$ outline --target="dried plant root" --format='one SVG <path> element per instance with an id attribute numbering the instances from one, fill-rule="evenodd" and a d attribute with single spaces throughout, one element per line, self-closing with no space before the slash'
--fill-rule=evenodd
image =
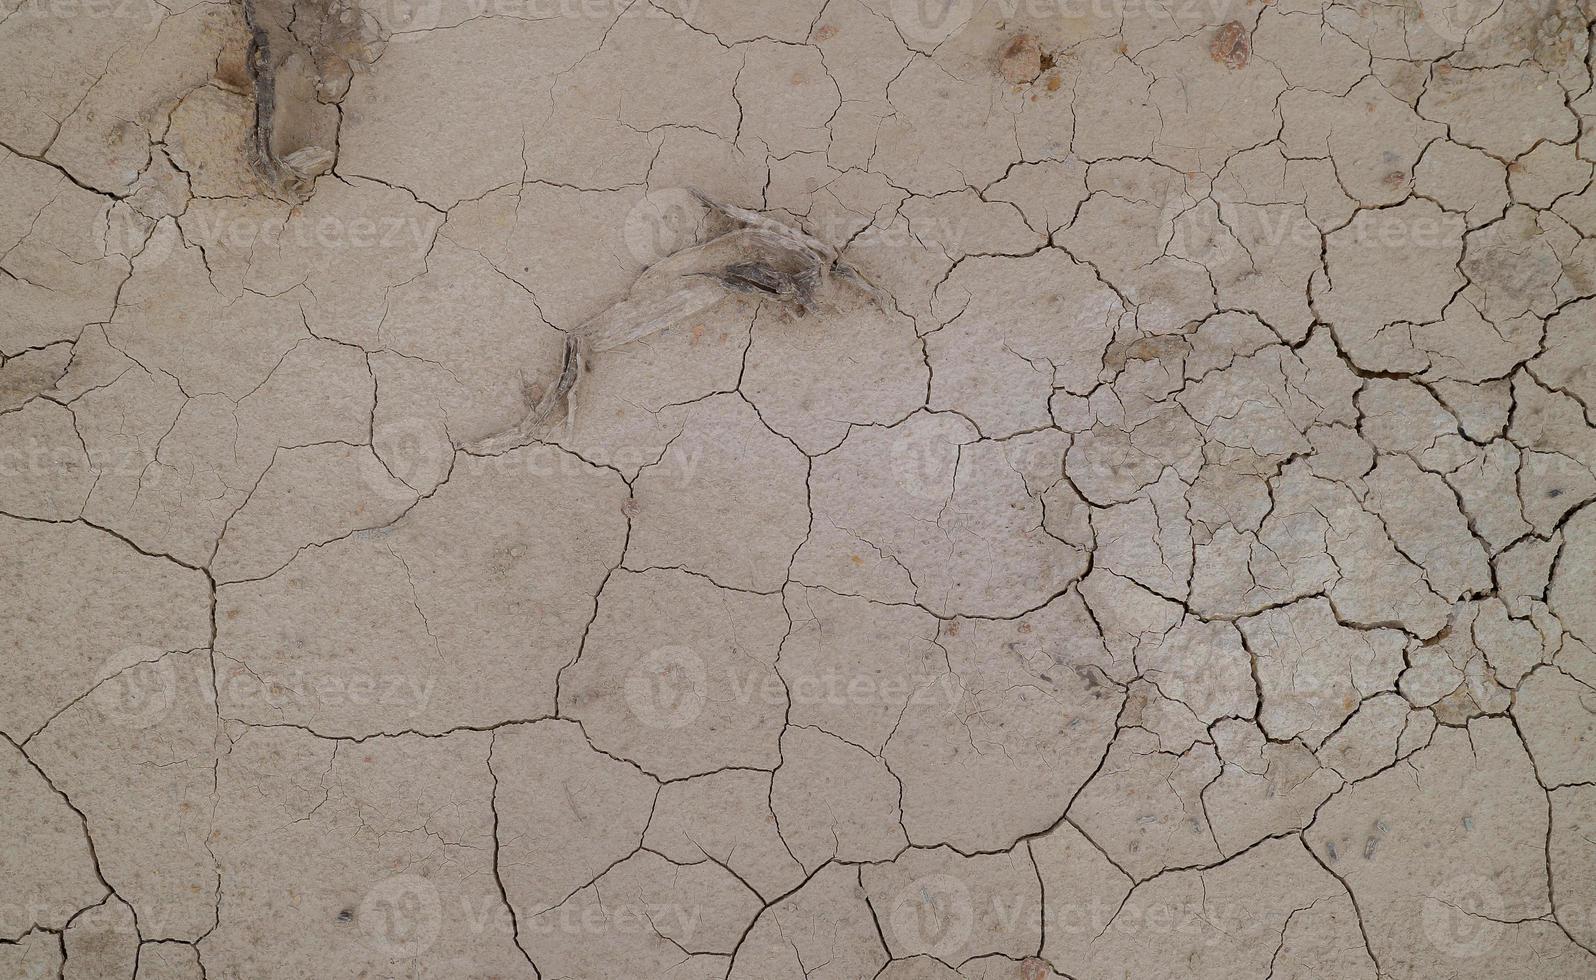
<path id="1" fill-rule="evenodd" d="M 510 429 L 478 442 L 470 447 L 473 452 L 492 455 L 530 444 L 563 407 L 574 408 L 573 392 L 582 371 L 584 355 L 582 342 L 575 334 L 568 334 L 566 338 L 561 372 L 555 384 L 545 391 L 518 425 Z"/>
<path id="2" fill-rule="evenodd" d="M 865 292 L 878 306 L 891 310 L 890 299 L 842 260 L 836 249 L 798 229 L 791 228 L 755 211 L 719 203 L 694 190 L 693 194 L 707 208 L 730 224 L 730 230 L 668 256 L 643 272 L 626 297 L 568 334 L 562 369 L 556 384 L 542 395 L 519 424 L 467 447 L 475 453 L 501 453 L 533 442 L 565 404 L 566 425 L 571 424 L 576 392 L 588 358 L 652 335 L 695 317 L 732 294 L 758 295 L 791 307 L 801 316 L 817 309 L 817 296 L 833 276 Z"/>
<path id="3" fill-rule="evenodd" d="M 245 60 L 255 104 L 255 119 L 247 147 L 250 164 L 267 191 L 279 198 L 296 202 L 308 199 L 316 177 L 331 170 L 335 160 L 339 122 L 337 103 L 342 100 L 354 72 L 374 61 L 377 43 L 374 24 L 347 0 L 244 0 L 243 13 L 250 34 Z"/>

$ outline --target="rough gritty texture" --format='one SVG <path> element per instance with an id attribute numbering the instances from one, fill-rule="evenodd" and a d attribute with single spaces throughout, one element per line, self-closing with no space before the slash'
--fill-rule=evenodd
<path id="1" fill-rule="evenodd" d="M 1182 4 L 1048 0 L 118 0 L 0 1 L 0 980 L 872 980 L 1560 980 L 1596 976 L 1596 107 L 1591 0 L 1221 0 Z"/>

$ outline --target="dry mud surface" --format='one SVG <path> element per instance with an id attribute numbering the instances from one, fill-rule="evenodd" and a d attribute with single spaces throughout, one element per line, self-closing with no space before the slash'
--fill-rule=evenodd
<path id="1" fill-rule="evenodd" d="M 1596 120 L 1590 0 L 0 0 L 0 978 L 7 980 L 562 980 L 1185 980 L 1565 980 L 1596 976 Z"/>

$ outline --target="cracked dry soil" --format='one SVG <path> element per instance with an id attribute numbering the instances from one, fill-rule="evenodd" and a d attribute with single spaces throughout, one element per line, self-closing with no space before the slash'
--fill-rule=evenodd
<path id="1" fill-rule="evenodd" d="M 1596 6 L 1582 0 L 0 0 L 0 836 L 0 980 L 612 980 L 1404 980 L 1596 978 Z"/>

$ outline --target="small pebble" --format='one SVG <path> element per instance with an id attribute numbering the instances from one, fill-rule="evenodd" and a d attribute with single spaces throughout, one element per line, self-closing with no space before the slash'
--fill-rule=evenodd
<path id="1" fill-rule="evenodd" d="M 1042 54 L 1039 42 L 1034 36 L 1027 34 L 1018 34 L 1009 40 L 1001 50 L 999 58 L 1000 73 L 1006 81 L 1018 85 L 1031 83 L 1038 78 L 1042 70 Z"/>
<path id="2" fill-rule="evenodd" d="M 1224 25 L 1217 30 L 1210 47 L 1211 58 L 1233 70 L 1245 68 L 1250 59 L 1250 47 L 1251 37 L 1246 27 L 1237 21 L 1233 21 Z"/>

